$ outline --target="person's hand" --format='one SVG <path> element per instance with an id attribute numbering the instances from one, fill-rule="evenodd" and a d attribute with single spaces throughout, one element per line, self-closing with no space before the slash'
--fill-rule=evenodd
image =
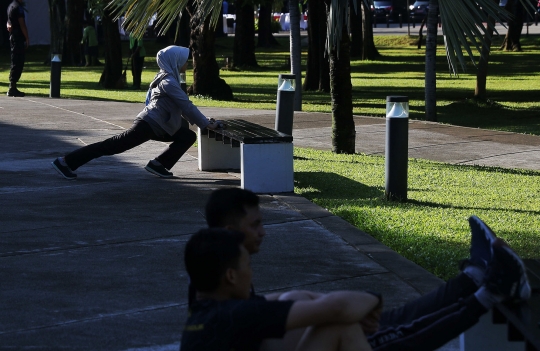
<path id="1" fill-rule="evenodd" d="M 360 321 L 360 325 L 362 328 L 365 334 L 372 334 L 378 331 L 379 327 L 379 323 L 382 311 L 382 304 L 381 304 L 373 310 Z"/>
<path id="2" fill-rule="evenodd" d="M 227 128 L 226 127 L 226 124 L 222 121 L 211 118 L 210 121 L 210 123 L 206 128 L 210 130 L 223 129 Z"/>
<path id="3" fill-rule="evenodd" d="M 6 25 L 7 31 L 11 33 L 12 27 L 10 23 L 6 23 Z"/>

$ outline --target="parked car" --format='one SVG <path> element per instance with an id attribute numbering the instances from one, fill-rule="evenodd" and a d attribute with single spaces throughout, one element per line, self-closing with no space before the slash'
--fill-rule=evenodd
<path id="1" fill-rule="evenodd" d="M 415 1 L 414 4 L 409 7 L 409 10 L 410 20 L 418 22 L 422 21 L 427 14 L 429 5 L 429 1 Z"/>
<path id="2" fill-rule="evenodd" d="M 378 22 L 385 22 L 388 14 L 389 21 L 393 22 L 397 22 L 399 19 L 399 14 L 404 14 L 403 8 L 398 5 L 396 0 L 374 0 L 373 3 L 372 10 L 374 14 L 375 18 Z"/>

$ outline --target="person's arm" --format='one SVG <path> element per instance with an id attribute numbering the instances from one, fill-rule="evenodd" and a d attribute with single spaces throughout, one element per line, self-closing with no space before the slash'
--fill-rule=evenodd
<path id="1" fill-rule="evenodd" d="M 26 44 L 26 48 L 30 47 L 29 46 L 30 41 L 29 40 L 28 32 L 25 21 L 24 17 L 19 17 L 18 19 L 20 27 L 22 32 L 25 37 Z"/>
<path id="2" fill-rule="evenodd" d="M 307 300 L 295 301 L 290 310 L 287 318 L 286 329 L 288 330 L 316 325 L 337 324 L 346 324 L 358 322 L 365 318 L 369 313 L 380 305 L 380 298 L 368 292 L 340 291 L 323 295 L 313 300 Z"/>

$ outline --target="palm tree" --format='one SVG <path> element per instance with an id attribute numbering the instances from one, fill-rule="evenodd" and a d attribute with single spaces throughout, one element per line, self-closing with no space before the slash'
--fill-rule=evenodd
<path id="1" fill-rule="evenodd" d="M 438 0 L 438 5 L 443 27 L 447 57 L 451 71 L 456 74 L 459 64 L 464 70 L 465 64 L 464 50 L 474 63 L 473 47 L 477 53 L 481 52 L 482 47 L 487 45 L 485 38 L 487 31 L 484 21 L 487 15 L 493 17 L 495 21 L 502 22 L 508 18 L 508 13 L 500 9 L 498 5 L 490 0 Z M 327 31 L 326 51 L 334 63 L 345 67 L 333 67 L 338 69 L 331 70 L 331 86 L 347 88 L 350 84 L 350 73 L 344 73 L 340 69 L 350 70 L 350 64 L 342 54 L 349 55 L 340 49 L 348 46 L 348 31 L 346 30 L 348 19 L 348 0 L 324 0 L 326 5 L 328 22 Z M 113 7 L 120 13 L 126 13 L 127 28 L 141 34 L 144 30 L 143 25 L 149 20 L 153 13 L 157 12 L 166 29 L 176 18 L 179 12 L 185 7 L 188 0 L 108 0 Z M 354 129 L 351 112 L 333 113 L 333 118 L 338 132 L 333 135 L 334 139 L 344 138 L 344 140 L 333 140 L 334 152 L 354 152 L 350 142 Z M 210 16 L 210 23 L 216 25 L 221 7 L 221 0 L 198 0 L 198 9 L 202 14 Z M 342 105 L 340 101 L 352 99 L 352 94 L 339 90 L 339 96 L 335 96 L 335 91 L 331 93 L 333 102 L 343 107 L 351 105 L 351 101 Z M 525 6 L 534 10 L 532 4 L 527 0 L 518 0 Z M 372 0 L 363 0 L 366 6 L 372 5 Z M 428 36 L 436 36 L 436 32 L 428 31 Z M 437 0 L 430 0 L 436 4 Z M 353 4 L 360 1 L 354 0 Z M 487 28 L 491 25 L 488 21 Z M 434 50 L 430 45 L 429 50 Z"/>

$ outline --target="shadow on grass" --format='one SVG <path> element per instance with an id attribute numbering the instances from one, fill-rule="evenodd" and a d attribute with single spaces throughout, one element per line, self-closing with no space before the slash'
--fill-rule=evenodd
<path id="1" fill-rule="evenodd" d="M 368 186 L 337 174 L 329 172 L 294 172 L 296 187 L 301 187 L 307 189 L 314 189 L 311 191 L 304 191 L 303 195 L 321 198 L 346 200 L 351 198 L 358 199 L 367 199 L 380 197 L 384 196 L 384 191 L 377 187 Z M 330 185 L 332 189 L 330 193 L 320 189 L 327 189 Z"/>

